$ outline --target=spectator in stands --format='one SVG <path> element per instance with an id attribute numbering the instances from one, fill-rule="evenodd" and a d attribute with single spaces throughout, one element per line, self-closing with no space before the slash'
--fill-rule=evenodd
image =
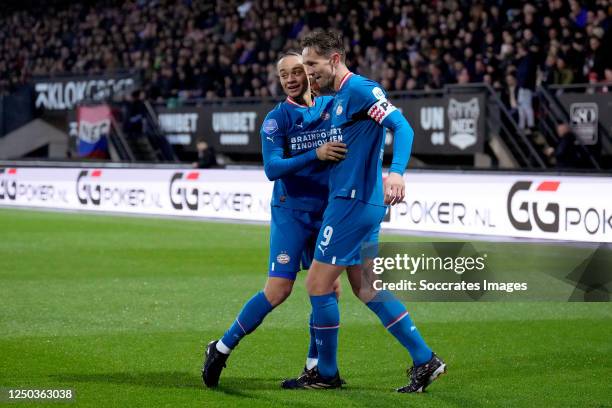
<path id="1" fill-rule="evenodd" d="M 549 53 L 546 58 L 544 63 L 539 71 L 539 83 L 543 85 L 551 85 L 555 83 L 555 77 L 554 77 L 556 70 L 557 61 L 557 57 L 553 54 Z"/>
<path id="2" fill-rule="evenodd" d="M 585 60 L 583 72 L 587 78 L 590 73 L 595 73 L 598 78 L 603 78 L 606 67 L 606 53 L 603 47 L 601 47 L 601 42 L 599 38 L 594 36 L 589 39 L 589 51 Z"/>
<path id="3" fill-rule="evenodd" d="M 536 58 L 533 54 L 532 50 L 527 48 L 522 42 L 517 45 L 517 73 L 518 94 L 517 99 L 518 105 L 519 127 L 530 132 L 534 127 L 533 93 L 535 89 L 536 72 L 535 68 L 536 64 Z"/>
<path id="4" fill-rule="evenodd" d="M 502 100 L 509 109 L 513 117 L 516 118 L 518 115 L 518 107 L 519 109 L 518 100 L 518 89 L 517 82 L 516 78 L 513 73 L 508 73 L 506 76 L 506 85 L 502 93 Z"/>
<path id="5" fill-rule="evenodd" d="M 582 169 L 592 167 L 586 150 L 584 146 L 578 142 L 575 134 L 567 123 L 562 123 L 557 126 L 558 143 L 556 147 L 550 147 L 545 150 L 545 154 L 550 157 L 554 157 L 556 161 L 556 167 L 560 169 Z"/>
<path id="6" fill-rule="evenodd" d="M 469 73 L 467 68 L 462 68 L 457 75 L 456 80 L 457 84 L 467 84 L 470 82 L 470 78 Z"/>
<path id="7" fill-rule="evenodd" d="M 123 126 L 127 136 L 136 138 L 142 136 L 144 132 L 144 125 L 146 112 L 146 108 L 144 103 L 145 99 L 145 93 L 141 90 L 134 90 L 128 97 L 124 116 L 125 118 Z"/>
<path id="8" fill-rule="evenodd" d="M 192 163 L 194 168 L 212 168 L 217 166 L 217 161 L 215 151 L 213 147 L 208 145 L 204 138 L 198 138 L 196 145 L 198 158 L 197 162 Z"/>
<path id="9" fill-rule="evenodd" d="M 273 66 L 280 52 L 297 47 L 297 38 L 316 27 L 337 27 L 347 39 L 347 63 L 351 69 L 388 85 L 388 90 L 435 89 L 450 83 L 488 81 L 493 84 L 504 82 L 508 70 L 515 70 L 521 94 L 522 117 L 526 128 L 530 126 L 531 116 L 529 105 L 538 76 L 544 84 L 584 82 L 593 70 L 600 80 L 612 77 L 612 53 L 608 52 L 612 18 L 611 0 L 577 1 L 557 0 L 530 2 L 484 0 L 480 2 L 463 2 L 456 0 L 437 2 L 386 0 L 363 2 L 296 0 L 292 2 L 222 2 L 115 0 L 100 2 L 74 2 L 59 0 L 46 3 L 44 10 L 12 2 L 0 2 L 0 93 L 11 91 L 34 75 L 53 75 L 63 73 L 92 75 L 118 69 L 132 69 L 141 73 L 147 97 L 161 100 L 174 96 L 180 99 L 280 95 Z M 550 56 L 556 63 L 542 64 Z"/>
<path id="10" fill-rule="evenodd" d="M 587 11 L 581 6 L 579 1 L 575 0 L 570 0 L 570 7 L 571 11 L 570 15 L 572 20 L 578 28 L 584 29 L 586 25 L 587 21 Z"/>
<path id="11" fill-rule="evenodd" d="M 559 56 L 556 60 L 556 68 L 553 72 L 553 84 L 558 84 L 565 85 L 573 83 L 574 74 L 572 70 L 566 66 L 565 59 Z"/>

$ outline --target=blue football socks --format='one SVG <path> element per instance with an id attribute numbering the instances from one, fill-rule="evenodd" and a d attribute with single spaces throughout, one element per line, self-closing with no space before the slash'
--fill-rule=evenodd
<path id="1" fill-rule="evenodd" d="M 368 308 L 374 312 L 388 331 L 408 350 L 416 366 L 426 363 L 432 358 L 432 351 L 427 345 L 421 336 L 410 317 L 405 307 L 394 295 L 387 291 L 380 291 L 371 301 L 367 303 Z"/>
<path id="2" fill-rule="evenodd" d="M 313 326 L 314 324 L 313 319 L 313 315 L 311 312 L 310 317 L 309 326 L 310 340 L 308 352 L 307 357 L 308 359 L 307 364 L 313 360 L 317 360 L 318 356 L 316 341 L 316 336 L 315 331 Z M 306 368 L 310 369 L 313 367 L 308 367 Z"/>
<path id="3" fill-rule="evenodd" d="M 335 291 L 328 294 L 317 296 L 310 296 L 312 306 L 313 328 L 315 333 L 318 356 L 318 369 L 321 376 L 329 378 L 335 376 L 338 370 L 337 363 L 337 353 L 339 322 L 340 318 L 338 304 Z"/>
<path id="4" fill-rule="evenodd" d="M 242 338 L 256 329 L 262 322 L 265 317 L 273 308 L 261 290 L 255 295 L 245 304 L 232 325 L 225 333 L 221 340 L 222 343 L 230 349 L 234 349 Z"/>

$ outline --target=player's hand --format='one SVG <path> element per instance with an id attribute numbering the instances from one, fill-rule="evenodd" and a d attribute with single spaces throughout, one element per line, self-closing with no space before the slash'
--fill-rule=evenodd
<path id="1" fill-rule="evenodd" d="M 320 146 L 316 149 L 316 153 L 319 160 L 326 161 L 332 161 L 337 162 L 344 159 L 347 151 L 346 144 L 339 142 L 328 142 Z"/>
<path id="2" fill-rule="evenodd" d="M 384 204 L 394 205 L 404 200 L 405 196 L 405 182 L 403 176 L 397 173 L 389 173 L 385 181 L 384 186 Z"/>

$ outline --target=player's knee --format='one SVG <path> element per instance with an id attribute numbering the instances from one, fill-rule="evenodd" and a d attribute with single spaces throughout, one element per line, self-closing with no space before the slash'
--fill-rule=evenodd
<path id="1" fill-rule="evenodd" d="M 268 282 L 264 290 L 264 293 L 267 299 L 273 307 L 275 307 L 282 303 L 288 298 L 292 291 L 293 281 L 286 280 L 286 282 L 273 282 L 275 283 Z"/>
<path id="2" fill-rule="evenodd" d="M 316 290 L 318 286 L 318 283 L 316 282 L 316 278 L 310 275 L 306 277 L 305 285 L 306 289 L 309 295 L 313 295 Z"/>
<path id="3" fill-rule="evenodd" d="M 324 280 L 319 278 L 315 276 L 309 275 L 306 280 L 306 288 L 308 293 L 315 296 L 330 293 L 332 289 Z"/>
<path id="4" fill-rule="evenodd" d="M 335 291 L 335 283 L 343 269 L 342 267 L 320 263 L 314 261 L 307 275 L 305 284 L 309 295 L 314 296 L 324 295 Z"/>
<path id="5" fill-rule="evenodd" d="M 266 298 L 274 308 L 275 307 L 284 302 L 288 298 L 291 293 L 291 288 L 277 288 L 277 289 L 270 291 L 266 293 Z"/>
<path id="6" fill-rule="evenodd" d="M 271 295 L 270 299 L 268 299 L 270 303 L 273 307 L 275 307 L 279 305 L 285 301 L 287 299 L 291 292 L 291 290 L 284 290 L 282 291 L 276 292 Z"/>
<path id="7" fill-rule="evenodd" d="M 335 292 L 337 297 L 339 296 L 340 290 L 338 287 L 336 287 L 325 279 L 318 278 L 312 277 L 314 278 L 306 278 L 306 288 L 309 295 L 314 296 L 318 296 L 327 294 L 331 292 Z"/>

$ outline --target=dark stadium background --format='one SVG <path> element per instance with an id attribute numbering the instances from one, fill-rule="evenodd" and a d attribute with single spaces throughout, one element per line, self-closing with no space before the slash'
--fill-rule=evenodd
<path id="1" fill-rule="evenodd" d="M 197 129 L 169 125 L 160 130 L 154 112 L 149 117 L 140 102 L 145 101 L 156 112 L 190 112 L 198 108 L 203 122 L 211 122 L 206 115 L 212 109 L 230 109 L 248 101 L 255 105 L 267 100 L 269 106 L 283 97 L 273 65 L 281 52 L 299 49 L 298 38 L 313 28 L 336 28 L 345 35 L 349 69 L 380 82 L 400 105 L 424 97 L 430 105 L 435 99 L 470 90 L 487 98 L 486 128 L 479 129 L 485 142 L 474 151 L 442 151 L 434 146 L 417 149 L 413 166 L 552 168 L 610 168 L 610 143 L 609 103 L 600 94 L 609 92 L 605 82 L 612 80 L 612 63 L 609 1 L 554 1 L 506 1 L 459 2 L 367 1 L 210 2 L 204 1 L 93 1 L 3 2 L 0 63 L 0 92 L 3 96 L 0 134 L 6 134 L 40 116 L 66 133 L 73 132 L 74 109 L 41 109 L 41 104 L 31 105 L 37 94 L 32 83 L 61 78 L 107 78 L 116 75 L 135 79 L 129 86 L 115 88 L 101 95 L 85 95 L 85 99 L 111 99 L 116 109 L 117 131 L 127 133 L 135 155 L 121 154 L 114 159 L 144 161 L 173 159 L 173 155 L 151 155 L 149 144 L 159 150 L 155 140 L 132 141 L 143 128 L 149 133 L 189 134 L 173 149 L 180 160 L 194 161 L 197 137 L 206 138 L 228 162 L 259 162 L 257 132 L 251 129 L 247 145 L 223 145 L 206 123 L 199 123 Z M 594 101 L 600 108 L 594 124 L 600 134 L 595 142 L 578 137 L 585 146 L 573 146 L 574 135 L 563 138 L 567 130 L 558 130 L 556 125 L 566 122 L 579 126 L 578 117 L 570 112 L 571 97 L 588 104 Z M 45 157 L 50 153 L 25 146 L 10 152 L 7 140 L 3 159 L 25 156 Z M 508 152 L 493 151 L 490 144 L 498 135 Z M 57 158 L 74 156 L 74 136 L 65 152 L 52 154 Z M 420 123 L 417 111 L 408 117 L 415 127 Z M 417 131 L 417 141 L 431 134 Z M 136 123 L 125 123 L 141 114 Z"/>
<path id="2" fill-rule="evenodd" d="M 609 302 L 405 302 L 423 332 L 449 364 L 449 374 L 422 396 L 407 399 L 390 392 L 405 379 L 403 353 L 344 285 L 339 365 L 349 387 L 337 393 L 282 393 L 278 380 L 299 373 L 305 352 L 309 306 L 301 275 L 292 297 L 233 353 L 218 391 L 203 390 L 199 372 L 204 344 L 223 333 L 249 293 L 261 288 L 267 260 L 270 183 L 263 175 L 259 129 L 267 112 L 284 99 L 276 73 L 276 60 L 284 51 L 300 50 L 299 39 L 314 28 L 335 28 L 344 34 L 348 68 L 380 83 L 413 126 L 415 139 L 408 172 L 406 200 L 389 211 L 383 222 L 382 242 L 481 240 L 506 251 L 505 241 L 527 243 L 502 255 L 508 269 L 523 270 L 526 261 L 537 271 L 540 261 L 557 272 L 575 267 L 567 259 L 573 252 L 599 248 L 604 253 L 612 240 L 612 0 L 458 1 L 375 0 L 371 1 L 126 1 L 10 0 L 0 2 L 0 403 L 7 388 L 74 388 L 78 406 L 391 406 L 610 406 L 611 322 L 608 280 L 585 286 L 572 274 L 573 301 L 591 288 Z M 384 165 L 391 161 L 392 134 L 386 140 Z M 569 283 L 560 279 L 549 291 Z"/>

